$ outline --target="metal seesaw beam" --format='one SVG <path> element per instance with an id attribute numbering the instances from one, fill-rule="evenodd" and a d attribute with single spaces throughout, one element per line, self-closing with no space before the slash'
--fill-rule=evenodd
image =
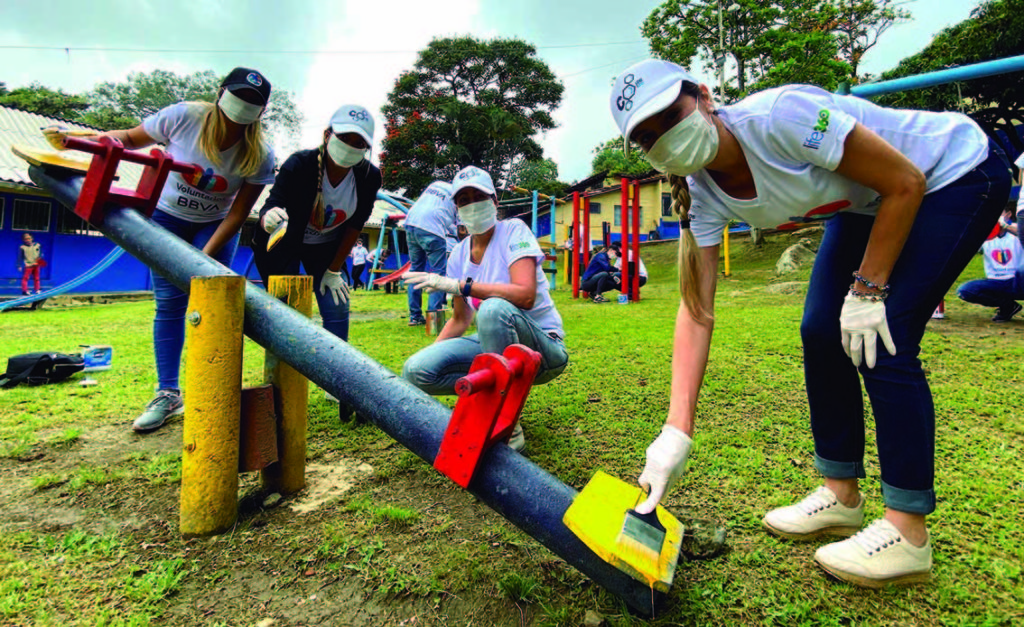
<path id="1" fill-rule="evenodd" d="M 312 381 L 350 406 L 404 446 L 429 463 L 433 464 L 452 411 L 387 369 L 249 282 L 245 294 L 245 334 Z M 517 527 L 642 614 L 651 615 L 664 596 L 608 564 L 591 551 L 562 522 L 562 518 L 578 492 L 502 443 L 486 451 L 468 490 Z M 189 292 L 191 277 L 236 274 L 131 208 L 111 206 L 96 229 L 185 292 Z M 83 176 L 55 177 L 34 166 L 29 169 L 30 178 L 68 208 L 75 205 L 82 187 Z"/>

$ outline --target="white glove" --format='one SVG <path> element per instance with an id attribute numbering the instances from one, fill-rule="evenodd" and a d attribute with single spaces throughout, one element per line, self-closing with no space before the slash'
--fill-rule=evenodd
<path id="1" fill-rule="evenodd" d="M 692 446 L 692 440 L 686 433 L 673 426 L 665 424 L 661 433 L 647 449 L 647 458 L 645 467 L 638 480 L 639 485 L 644 489 L 649 491 L 649 496 L 644 502 L 635 508 L 636 513 L 645 514 L 654 511 L 661 499 L 684 473 L 688 455 Z"/>
<path id="2" fill-rule="evenodd" d="M 1001 215 L 998 222 L 1001 227 L 1005 229 L 1008 229 L 1011 224 L 1005 215 Z"/>
<path id="3" fill-rule="evenodd" d="M 329 269 L 325 271 L 321 280 L 320 291 L 322 296 L 329 290 L 336 306 L 348 303 L 349 297 L 349 288 L 342 276 L 340 272 L 331 271 Z"/>
<path id="4" fill-rule="evenodd" d="M 873 368 L 876 362 L 877 339 L 879 335 L 888 352 L 892 355 L 896 355 L 896 347 L 891 337 L 887 322 L 884 302 L 864 299 L 848 294 L 845 298 L 840 318 L 843 349 L 855 366 L 859 367 L 863 359 L 868 368 Z"/>
<path id="5" fill-rule="evenodd" d="M 409 271 L 402 275 L 402 279 L 415 290 L 426 289 L 427 293 L 440 292 L 444 292 L 459 296 L 461 292 L 460 280 L 451 278 L 434 273 Z"/>
<path id="6" fill-rule="evenodd" d="M 261 219 L 263 229 L 268 233 L 272 232 L 283 222 L 288 220 L 288 214 L 283 208 L 275 207 L 268 210 Z"/>

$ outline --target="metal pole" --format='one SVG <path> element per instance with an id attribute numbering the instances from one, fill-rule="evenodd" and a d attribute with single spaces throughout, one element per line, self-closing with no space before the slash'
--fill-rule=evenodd
<path id="1" fill-rule="evenodd" d="M 532 232 L 536 235 L 538 231 L 538 194 L 537 190 L 532 190 Z"/>
<path id="2" fill-rule="evenodd" d="M 551 200 L 550 213 L 550 236 L 552 248 L 556 249 L 558 244 L 556 236 L 556 201 L 553 197 Z"/>
<path id="3" fill-rule="evenodd" d="M 865 98 L 901 91 L 925 88 L 955 81 L 976 79 L 994 75 L 1024 70 L 1024 55 L 1018 56 L 932 72 L 880 82 L 855 86 L 849 91 L 854 95 Z"/>
<path id="4" fill-rule="evenodd" d="M 583 243 L 583 261 L 582 265 L 584 269 L 589 266 L 592 239 L 590 235 L 590 197 L 585 197 L 583 201 L 582 212 L 583 210 L 583 236 L 581 239 Z"/>
<path id="5" fill-rule="evenodd" d="M 639 266 L 640 216 L 640 193 L 641 187 L 639 181 L 634 181 L 633 186 L 632 221 L 632 245 L 631 250 L 634 262 L 631 286 L 631 299 L 635 302 L 639 302 Z M 623 263 L 628 264 L 628 260 Z"/>
<path id="6" fill-rule="evenodd" d="M 724 38 L 724 33 L 722 9 L 722 0 L 717 0 L 717 11 L 719 42 L 719 48 L 717 58 L 718 71 L 720 87 L 720 95 L 721 103 L 725 104 L 725 80 L 724 65 L 725 61 Z"/>
<path id="7" fill-rule="evenodd" d="M 245 282 L 245 334 L 307 377 L 311 382 L 328 391 L 428 463 L 433 463 L 452 412 L 428 395 L 253 284 Z M 485 452 L 469 491 L 512 523 L 638 611 L 650 614 L 664 596 L 603 561 L 561 522 L 577 492 L 501 442 Z M 134 210 L 116 206 L 108 209 L 102 224 L 94 226 L 117 244 L 187 293 L 192 276 L 237 276 L 232 271 L 166 231 Z M 32 180 L 66 206 L 74 206 L 82 186 L 82 177 L 54 178 L 35 166 L 28 169 Z"/>

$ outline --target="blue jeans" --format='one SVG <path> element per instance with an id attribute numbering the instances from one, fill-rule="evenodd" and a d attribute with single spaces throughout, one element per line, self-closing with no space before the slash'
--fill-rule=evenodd
<path id="1" fill-rule="evenodd" d="M 153 326 L 154 348 L 158 380 L 158 389 L 179 389 L 180 360 L 184 344 L 185 332 L 184 322 L 189 297 L 169 281 L 158 274 L 151 272 L 151 277 L 156 308 Z M 153 212 L 152 220 L 174 235 L 201 250 L 219 227 L 220 221 L 201 223 L 192 223 L 157 210 Z M 234 235 L 213 258 L 229 268 L 238 246 L 238 236 Z"/>
<path id="2" fill-rule="evenodd" d="M 969 281 L 961 286 L 958 290 L 958 297 L 966 302 L 989 307 L 996 307 L 1007 311 L 1012 310 L 1018 299 L 1024 299 L 1024 272 L 1018 271 L 1013 278 L 1002 280 L 985 279 Z"/>
<path id="3" fill-rule="evenodd" d="M 521 310 L 504 299 L 490 298 L 483 301 L 476 315 L 477 334 L 437 342 L 417 352 L 405 362 L 402 377 L 430 395 L 453 395 L 456 380 L 468 374 L 474 357 L 482 353 L 501 353 L 511 344 L 521 344 L 539 352 L 543 360 L 535 379 L 535 384 L 547 383 L 563 372 L 568 362 L 568 354 L 562 339 L 553 337 L 544 331 Z"/>
<path id="4" fill-rule="evenodd" d="M 804 353 L 805 376 L 815 448 L 815 466 L 825 477 L 839 479 L 864 478 L 865 435 L 860 377 L 868 394 L 875 420 L 884 505 L 898 511 L 926 515 L 935 510 L 934 475 L 935 414 L 931 393 L 918 354 L 926 325 L 939 302 L 985 240 L 1007 200 L 1011 184 L 1008 164 L 1000 151 L 992 151 L 986 161 L 954 183 L 925 197 L 909 236 L 890 276 L 891 295 L 885 302 L 888 325 L 898 353 L 891 357 L 879 341 L 876 367 L 860 366 L 859 373 L 842 349 L 839 317 L 852 277 L 861 263 L 874 219 L 870 216 L 842 213 L 827 222 L 810 280 L 801 329 Z"/>
<path id="5" fill-rule="evenodd" d="M 317 301 L 324 328 L 344 341 L 348 339 L 350 309 L 348 301 L 336 305 L 330 293 L 320 294 L 321 281 L 330 264 L 334 259 L 338 250 L 338 242 L 328 242 L 319 244 L 304 244 L 290 248 L 280 245 L 269 252 L 254 248 L 255 261 L 265 287 L 270 276 L 296 276 L 300 274 L 300 263 L 303 270 L 314 279 L 314 296 Z"/>
<path id="6" fill-rule="evenodd" d="M 444 238 L 416 227 L 407 227 L 406 231 L 410 260 L 410 270 L 418 272 L 430 272 L 444 275 L 446 271 L 447 255 L 446 242 Z M 410 285 L 408 289 L 409 321 L 423 320 L 422 301 L 422 291 L 413 289 Z M 446 294 L 442 292 L 435 292 L 428 295 L 428 312 L 443 309 L 446 303 Z"/>

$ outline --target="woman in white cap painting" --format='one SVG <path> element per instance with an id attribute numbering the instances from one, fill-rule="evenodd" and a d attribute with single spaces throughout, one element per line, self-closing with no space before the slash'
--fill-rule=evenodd
<path id="1" fill-rule="evenodd" d="M 343 105 L 332 116 L 318 148 L 296 151 L 283 164 L 267 199 L 260 211 L 260 229 L 255 233 L 253 247 L 257 268 L 265 285 L 272 275 L 297 275 L 301 265 L 314 280 L 314 293 L 325 329 L 347 342 L 349 323 L 349 289 L 343 273 L 347 259 L 372 211 L 382 179 L 379 169 L 367 160 L 373 140 L 374 121 L 369 111 L 359 105 Z M 279 229 L 285 230 L 281 240 L 268 250 L 270 234 Z"/>
<path id="2" fill-rule="evenodd" d="M 918 355 L 925 326 L 939 302 L 983 242 L 1008 198 L 1011 182 L 1007 159 L 972 120 L 961 114 L 886 109 L 855 97 L 834 95 L 812 86 L 785 86 L 755 94 L 729 106 L 714 108 L 708 88 L 678 65 L 646 59 L 618 76 L 610 98 L 611 112 L 626 142 L 638 143 L 654 167 L 669 175 L 675 207 L 681 218 L 680 261 L 681 306 L 676 320 L 668 417 L 661 433 L 647 449 L 647 462 L 638 482 L 651 492 L 638 511 L 651 511 L 683 472 L 691 445 L 696 407 L 711 345 L 719 245 L 728 220 L 739 219 L 762 229 L 827 220 L 807 292 L 801 332 L 815 463 L 824 483 L 801 501 L 768 512 L 762 523 L 773 534 L 793 540 L 812 540 L 824 535 L 853 536 L 818 548 L 814 559 L 825 571 L 842 580 L 869 587 L 929 580 L 933 554 L 924 518 L 934 510 L 934 406 Z M 857 480 L 864 478 L 865 429 L 861 385 L 863 379 L 876 425 L 884 516 L 864 527 L 864 502 Z"/>
<path id="3" fill-rule="evenodd" d="M 497 220 L 497 198 L 490 174 L 476 167 L 467 165 L 454 177 L 452 192 L 460 223 L 465 226 L 470 236 L 456 244 L 449 257 L 445 275 L 426 272 L 407 272 L 403 277 L 413 288 L 453 295 L 453 315 L 433 344 L 419 351 L 407 360 L 403 369 L 403 377 L 431 395 L 452 395 L 457 380 L 468 373 L 474 357 L 482 353 L 501 353 L 511 344 L 522 344 L 540 353 L 542 361 L 534 383 L 546 383 L 561 374 L 568 362 L 562 320 L 548 292 L 548 284 L 541 265 L 544 256 L 534 235 L 520 219 Z M 526 445 L 522 428 L 517 424 L 508 444 L 518 451 Z M 477 334 L 464 336 L 476 316 Z"/>
<path id="4" fill-rule="evenodd" d="M 230 266 L 237 247 L 239 231 L 265 185 L 273 182 L 275 162 L 273 151 L 265 140 L 260 120 L 268 104 L 271 92 L 270 82 L 257 70 L 239 67 L 232 70 L 222 82 L 214 102 L 184 102 L 166 107 L 151 115 L 135 128 L 100 133 L 120 141 L 126 149 L 140 149 L 159 142 L 176 161 L 195 164 L 195 171 L 190 174 L 171 173 L 163 189 L 152 217 L 153 221 L 225 265 Z M 155 358 L 157 370 L 157 393 L 133 424 L 135 432 L 148 432 L 160 428 L 169 418 L 183 414 L 184 408 L 179 382 L 180 361 L 184 343 L 184 320 L 189 296 L 154 271 L 152 281 L 156 307 L 153 329 Z M 52 143 L 58 143 L 63 131 L 57 128 L 44 130 Z"/>

